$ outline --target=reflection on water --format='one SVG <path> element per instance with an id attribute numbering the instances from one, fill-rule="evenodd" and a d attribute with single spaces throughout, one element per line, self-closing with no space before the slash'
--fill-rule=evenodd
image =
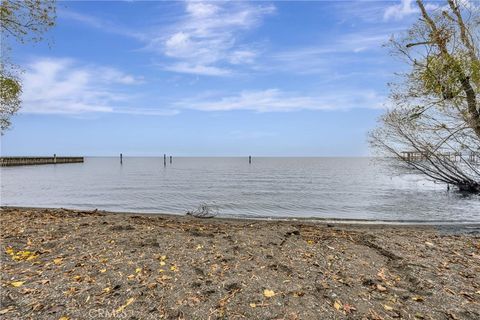
<path id="1" fill-rule="evenodd" d="M 171 165 L 163 166 L 163 158 L 124 158 L 122 166 L 117 158 L 86 158 L 84 164 L 75 164 L 11 167 L 1 169 L 1 205 L 85 208 L 118 211 L 183 213 L 197 207 L 201 202 L 216 203 L 222 215 L 261 217 L 308 217 L 393 220 L 468 221 L 480 221 L 480 197 L 447 191 L 445 185 L 430 182 L 417 175 L 405 174 L 392 176 L 385 164 L 366 158 L 254 158 L 250 166 L 247 158 L 174 158 Z"/>

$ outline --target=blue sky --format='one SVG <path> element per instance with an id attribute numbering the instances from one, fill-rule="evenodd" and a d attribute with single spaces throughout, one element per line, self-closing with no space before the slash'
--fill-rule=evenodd
<path id="1" fill-rule="evenodd" d="M 2 155 L 47 155 L 55 153 L 77 155 L 117 155 L 156 156 L 165 153 L 180 156 L 229 156 L 238 155 L 277 156 L 364 156 L 369 154 L 367 135 L 388 103 L 388 82 L 394 80 L 393 72 L 404 70 L 405 66 L 389 55 L 388 49 L 382 47 L 392 35 L 401 33 L 419 17 L 413 0 L 393 1 L 257 1 L 204 2 L 194 1 L 103 1 L 59 2 L 57 24 L 47 35 L 44 43 L 13 46 L 12 59 L 23 68 L 23 109 L 13 120 L 13 126 L 2 138 Z M 437 4 L 430 1 L 429 8 L 433 9 Z"/>

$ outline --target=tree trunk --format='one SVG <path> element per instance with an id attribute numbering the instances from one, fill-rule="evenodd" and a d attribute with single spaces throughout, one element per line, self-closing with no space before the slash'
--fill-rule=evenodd
<path id="1" fill-rule="evenodd" d="M 475 92 L 470 79 L 455 62 L 453 66 L 455 72 L 458 74 L 458 79 L 466 96 L 467 108 L 467 123 L 473 130 L 480 140 L 480 112 L 478 109 L 478 105 Z M 428 14 L 423 4 L 423 0 L 417 0 L 417 3 L 421 11 L 423 17 L 429 26 L 432 32 L 432 39 L 439 49 L 442 55 L 448 60 L 455 61 L 448 52 L 445 41 L 443 41 L 438 29 L 434 22 Z M 468 49 L 473 60 L 478 60 L 476 56 L 472 45 L 467 37 L 463 20 L 458 20 L 459 25 L 461 32 L 461 36 L 462 40 Z M 449 2 L 455 14 L 461 16 L 454 4 Z"/>

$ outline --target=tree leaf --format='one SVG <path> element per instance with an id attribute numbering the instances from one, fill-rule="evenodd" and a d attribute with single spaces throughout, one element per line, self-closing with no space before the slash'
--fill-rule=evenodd
<path id="1" fill-rule="evenodd" d="M 336 300 L 333 305 L 336 310 L 340 310 L 342 306 L 341 302 L 337 300 Z"/>
<path id="2" fill-rule="evenodd" d="M 19 287 L 21 286 L 26 282 L 22 281 L 16 281 L 9 283 L 14 287 Z"/>
<path id="3" fill-rule="evenodd" d="M 263 291 L 263 295 L 268 298 L 275 296 L 275 292 L 272 290 L 266 289 Z"/>

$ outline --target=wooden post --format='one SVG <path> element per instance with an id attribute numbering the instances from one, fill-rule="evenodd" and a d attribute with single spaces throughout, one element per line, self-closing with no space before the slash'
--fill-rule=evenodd
<path id="1" fill-rule="evenodd" d="M 170 156 L 169 159 L 170 164 L 172 164 L 172 156 Z"/>
<path id="2" fill-rule="evenodd" d="M 120 164 L 123 164 L 123 156 L 121 152 L 120 155 Z"/>
<path id="3" fill-rule="evenodd" d="M 166 154 L 164 154 L 164 166 L 166 166 Z"/>
<path id="4" fill-rule="evenodd" d="M 57 158 L 55 153 L 54 155 L 54 164 L 58 163 L 57 162 Z"/>
<path id="5" fill-rule="evenodd" d="M 253 157 L 249 156 L 249 164 L 253 163 L 252 162 L 252 158 Z"/>

